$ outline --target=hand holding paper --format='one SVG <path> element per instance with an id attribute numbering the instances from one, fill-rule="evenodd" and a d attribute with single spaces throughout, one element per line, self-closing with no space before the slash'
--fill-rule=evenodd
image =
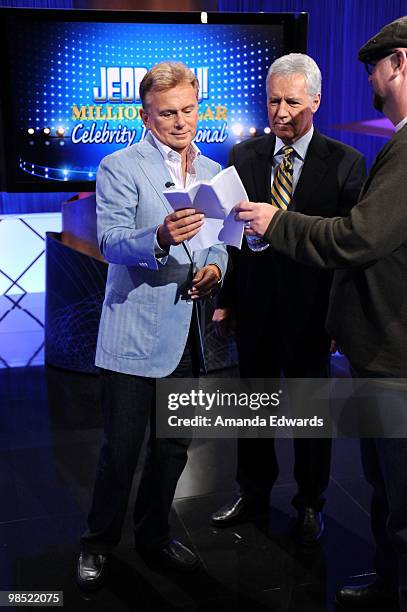
<path id="1" fill-rule="evenodd" d="M 163 224 L 160 225 L 158 229 L 158 241 L 161 248 L 165 249 L 172 245 L 177 245 L 187 239 L 191 239 L 199 230 L 203 223 L 203 214 L 196 214 L 195 209 L 186 208 L 170 214 L 165 217 Z"/>
<path id="2" fill-rule="evenodd" d="M 187 190 L 164 190 L 164 195 L 175 210 L 187 208 L 194 208 L 197 212 L 205 214 L 204 223 L 199 232 L 194 235 L 189 241 L 190 246 L 193 251 L 205 249 L 216 244 L 222 243 L 240 248 L 242 240 L 244 227 L 243 222 L 235 220 L 234 207 L 238 202 L 249 199 L 240 178 L 234 166 L 230 166 L 208 181 L 200 181 Z"/>

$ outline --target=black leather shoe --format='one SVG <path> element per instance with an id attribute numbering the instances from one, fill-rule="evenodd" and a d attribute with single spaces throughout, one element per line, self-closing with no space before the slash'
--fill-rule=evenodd
<path id="1" fill-rule="evenodd" d="M 156 551 L 151 551 L 138 547 L 138 551 L 148 564 L 149 563 L 167 568 L 184 572 L 191 572 L 197 570 L 199 563 L 197 557 L 191 550 L 177 540 L 171 540 L 165 547 Z"/>
<path id="2" fill-rule="evenodd" d="M 234 501 L 224 506 L 211 515 L 211 524 L 217 527 L 226 527 L 238 524 L 259 516 L 267 514 L 268 510 L 268 500 L 262 500 L 257 502 L 253 500 L 248 501 L 248 500 L 240 496 Z"/>
<path id="3" fill-rule="evenodd" d="M 82 552 L 79 557 L 77 568 L 76 580 L 78 585 L 82 590 L 91 591 L 102 588 L 106 580 L 107 568 L 107 556 L 102 554 L 95 554 Z"/>
<path id="4" fill-rule="evenodd" d="M 384 609 L 387 612 L 398 610 L 398 598 L 397 591 L 379 579 L 370 584 L 359 586 L 345 586 L 336 593 L 335 602 L 340 609 L 372 611 L 377 610 L 383 612 Z"/>
<path id="5" fill-rule="evenodd" d="M 294 528 L 294 535 L 302 545 L 314 545 L 320 541 L 324 530 L 324 523 L 322 513 L 312 508 L 308 507 L 300 510 L 298 516 L 296 524 Z"/>

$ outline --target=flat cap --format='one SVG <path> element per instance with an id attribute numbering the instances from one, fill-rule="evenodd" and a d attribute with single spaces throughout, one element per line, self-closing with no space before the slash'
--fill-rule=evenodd
<path id="1" fill-rule="evenodd" d="M 362 62 L 376 61 L 389 54 L 394 49 L 400 47 L 407 48 L 407 15 L 396 20 L 385 26 L 373 37 L 360 48 L 358 55 L 358 59 Z"/>

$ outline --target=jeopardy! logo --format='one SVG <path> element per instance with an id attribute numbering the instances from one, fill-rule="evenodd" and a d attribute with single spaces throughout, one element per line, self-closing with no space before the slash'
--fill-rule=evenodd
<path id="1" fill-rule="evenodd" d="M 100 85 L 93 87 L 93 98 L 95 103 L 104 103 L 108 102 L 119 103 L 134 103 L 141 102 L 139 91 L 140 84 L 145 75 L 148 71 L 146 67 L 100 67 Z M 208 88 L 208 68 L 201 67 L 192 69 L 198 80 L 199 84 L 199 102 L 209 97 Z"/>
<path id="2" fill-rule="evenodd" d="M 146 130 L 142 124 L 140 118 L 141 101 L 140 96 L 140 84 L 147 71 L 147 67 L 128 67 L 113 66 L 109 67 L 100 67 L 100 83 L 93 87 L 93 105 L 72 105 L 72 119 L 76 124 L 71 131 L 71 139 L 74 144 L 95 144 L 114 143 L 128 146 L 144 138 Z M 196 142 L 221 143 L 225 141 L 228 135 L 226 130 L 227 110 L 225 106 L 219 105 L 212 107 L 208 104 L 204 110 L 199 116 L 199 120 L 217 121 L 221 124 L 219 128 L 211 128 L 198 129 L 195 139 Z M 206 66 L 192 69 L 199 82 L 199 89 L 198 102 L 209 99 L 209 70 Z M 128 127 L 124 123 L 139 120 L 140 125 Z M 116 122 L 115 127 L 108 122 Z"/>

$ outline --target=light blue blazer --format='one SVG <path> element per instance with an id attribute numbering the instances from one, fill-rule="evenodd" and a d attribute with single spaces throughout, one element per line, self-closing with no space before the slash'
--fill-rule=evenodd
<path id="1" fill-rule="evenodd" d="M 171 246 L 168 256 L 158 260 L 155 253 L 157 227 L 162 223 L 165 216 L 173 211 L 162 192 L 171 178 L 163 159 L 149 134 L 143 141 L 105 157 L 98 170 L 96 190 L 98 235 L 101 251 L 109 263 L 108 278 L 99 329 L 95 362 L 97 366 L 119 372 L 148 377 L 164 377 L 174 371 L 180 360 L 187 340 L 193 305 L 190 300 L 182 299 L 186 285 L 191 279 L 191 261 L 183 245 Z M 196 270 L 210 263 L 217 264 L 225 276 L 228 253 L 223 245 L 217 245 L 209 249 L 193 253 L 188 250 Z M 198 180 L 210 178 L 220 171 L 219 164 L 201 155 L 194 162 Z"/>

